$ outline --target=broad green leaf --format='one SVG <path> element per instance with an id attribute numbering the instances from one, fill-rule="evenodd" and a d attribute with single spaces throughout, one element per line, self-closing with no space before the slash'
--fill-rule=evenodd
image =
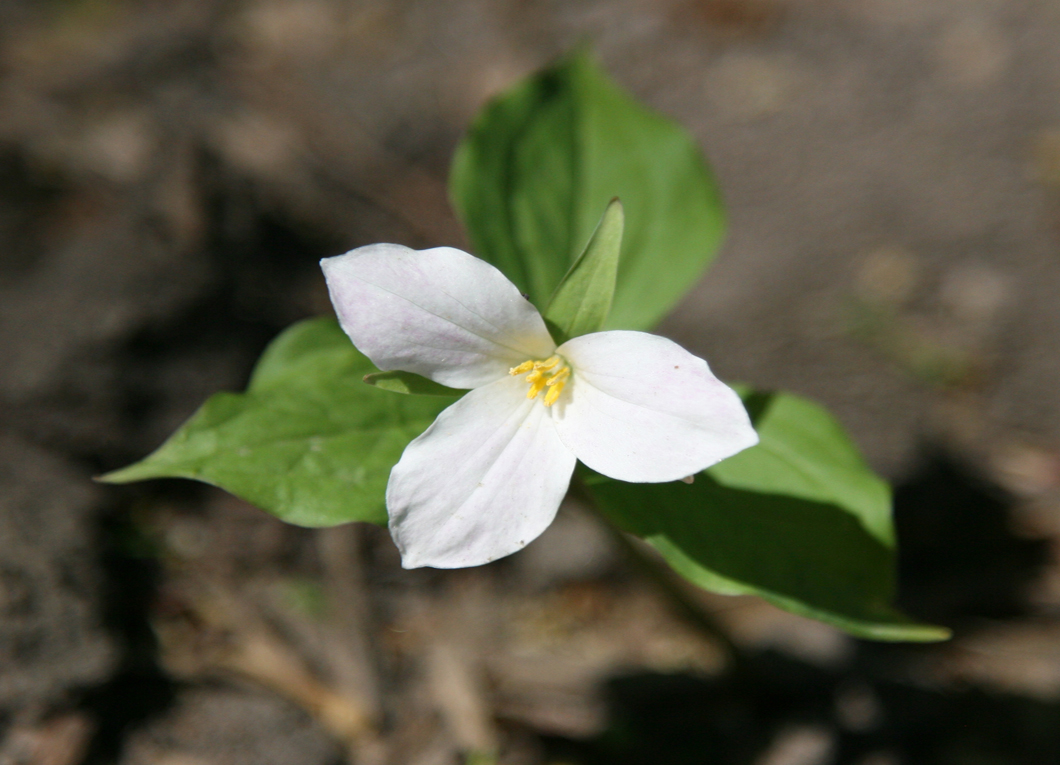
<path id="1" fill-rule="evenodd" d="M 544 314 L 544 318 L 556 342 L 560 344 L 571 338 L 599 331 L 604 327 L 613 302 L 624 223 L 623 207 L 619 199 L 613 199 L 608 205 L 585 249 L 572 266 L 555 291 Z"/>
<path id="2" fill-rule="evenodd" d="M 606 480 L 590 487 L 605 514 L 623 530 L 646 539 L 681 576 L 706 589 L 725 594 L 754 594 L 786 610 L 829 623 L 856 636 L 881 640 L 931 641 L 948 637 L 945 629 L 914 623 L 889 606 L 893 596 L 893 554 L 848 513 L 836 506 L 787 496 L 730 489 L 720 485 L 707 474 L 699 474 L 693 484 L 628 484 Z"/>
<path id="3" fill-rule="evenodd" d="M 363 383 L 363 376 L 376 371 L 332 319 L 314 319 L 294 325 L 276 339 L 260 360 L 245 394 L 217 393 L 156 452 L 138 463 L 101 477 L 106 482 L 123 483 L 162 477 L 189 478 L 216 485 L 292 523 L 305 526 L 327 526 L 352 521 L 386 522 L 384 494 L 389 472 L 410 440 L 419 435 L 452 400 L 435 396 L 401 396 Z"/>
<path id="4" fill-rule="evenodd" d="M 406 394 L 457 397 L 462 395 L 467 391 L 453 388 L 442 385 L 420 375 L 408 372 L 398 371 L 388 371 L 368 374 L 364 376 L 363 382 L 388 391 Z"/>
<path id="5" fill-rule="evenodd" d="M 623 530 L 646 539 L 679 574 L 705 589 L 726 594 L 755 594 L 782 608 L 829 623 L 856 636 L 881 640 L 930 641 L 948 638 L 946 629 L 913 622 L 893 608 L 895 555 L 888 486 L 870 472 L 838 424 L 823 409 L 792 395 L 747 393 L 744 398 L 762 442 L 696 476 L 694 484 L 628 484 L 593 476 L 587 484 L 605 514 Z"/>
<path id="6" fill-rule="evenodd" d="M 450 178 L 450 196 L 465 225 L 477 255 L 495 264 L 541 307 L 546 302 L 588 240 L 610 199 L 622 198 L 626 219 L 617 284 L 607 328 L 647 329 L 665 315 L 698 278 L 719 249 L 724 229 L 723 211 L 717 189 L 696 145 L 680 126 L 641 105 L 610 81 L 586 53 L 576 53 L 511 88 L 484 108 L 456 153 Z"/>
<path id="7" fill-rule="evenodd" d="M 773 494 L 784 494 L 807 500 L 833 504 L 852 514 L 886 548 L 895 547 L 890 486 L 870 469 L 840 424 L 823 407 L 793 394 L 751 391 L 741 388 L 740 392 L 760 438 L 760 443 L 710 468 L 708 473 L 723 486 Z"/>

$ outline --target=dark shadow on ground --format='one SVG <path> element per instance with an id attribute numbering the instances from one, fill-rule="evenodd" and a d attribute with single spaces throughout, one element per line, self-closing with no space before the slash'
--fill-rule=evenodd
<path id="1" fill-rule="evenodd" d="M 550 739 L 545 743 L 553 757 L 585 765 L 752 765 L 781 735 L 805 725 L 830 747 L 830 764 L 857 765 L 867 762 L 925 765 L 1054 765 L 1060 761 L 1060 704 L 972 688 L 935 688 L 915 670 L 947 649 L 944 645 L 895 645 L 858 641 L 852 659 L 843 666 L 827 670 L 771 651 L 747 657 L 743 672 L 714 679 L 682 674 L 639 673 L 615 678 L 605 688 L 610 717 L 604 734 L 584 741 Z M 1011 530 L 1011 498 L 950 457 L 936 451 L 895 494 L 895 514 L 900 544 L 900 605 L 919 618 L 969 632 L 986 619 L 1013 618 L 1029 612 L 1024 594 L 1047 561 L 1047 542 L 1016 537 Z"/>
<path id="2" fill-rule="evenodd" d="M 899 605 L 910 614 L 927 621 L 942 623 L 959 631 L 973 627 L 978 620 L 1015 618 L 1028 614 L 1025 591 L 1040 574 L 1049 557 L 1049 541 L 1017 537 L 1012 530 L 1011 507 L 1014 499 L 957 461 L 936 450 L 910 479 L 895 488 L 894 514 L 899 547 Z"/>
<path id="3" fill-rule="evenodd" d="M 95 549 L 100 551 L 100 568 L 103 574 L 103 619 L 108 630 L 115 636 L 121 655 L 116 671 L 108 681 L 83 693 L 80 706 L 96 723 L 96 730 L 82 765 L 105 765 L 116 762 L 121 753 L 127 733 L 168 709 L 175 697 L 176 685 L 158 664 L 157 644 L 149 619 L 160 580 L 160 567 L 152 553 L 149 542 L 132 522 L 127 508 L 117 508 L 103 515 L 98 525 Z"/>
<path id="4" fill-rule="evenodd" d="M 208 210 L 208 230 L 203 245 L 212 263 L 212 279 L 194 304 L 156 324 L 145 326 L 121 348 L 115 363 L 121 367 L 123 424 L 130 437 L 113 441 L 113 449 L 97 448 L 92 453 L 74 455 L 97 475 L 144 457 L 143 446 L 134 435 L 156 417 L 173 393 L 166 388 L 167 374 L 184 359 L 213 358 L 235 359 L 245 380 L 262 350 L 292 319 L 290 297 L 284 292 L 318 273 L 318 259 L 343 251 L 340 243 L 315 237 L 269 210 L 249 191 L 230 188 L 239 181 L 225 176 L 207 155 L 201 158 L 200 179 Z M 94 549 L 99 551 L 99 569 L 102 574 L 102 618 L 121 652 L 116 671 L 104 684 L 80 691 L 76 704 L 97 726 L 82 765 L 106 765 L 119 761 L 128 735 L 170 709 L 180 688 L 158 663 L 158 646 L 150 621 L 163 577 L 153 542 L 144 530 L 152 507 L 162 504 L 200 505 L 204 486 L 174 479 L 112 489 L 117 504 L 99 511 Z"/>
<path id="5" fill-rule="evenodd" d="M 839 765 L 856 765 L 870 761 L 924 765 L 1054 765 L 1060 761 L 1060 704 L 973 689 L 945 691 L 912 684 L 859 676 L 857 671 L 827 671 L 770 652 L 753 658 L 746 677 L 714 680 L 685 675 L 638 674 L 614 679 L 606 689 L 610 712 L 608 731 L 593 740 L 579 742 L 552 740 L 546 743 L 554 759 L 564 758 L 582 765 L 751 765 L 785 732 L 805 725 L 827 740 L 831 755 L 825 761 Z"/>

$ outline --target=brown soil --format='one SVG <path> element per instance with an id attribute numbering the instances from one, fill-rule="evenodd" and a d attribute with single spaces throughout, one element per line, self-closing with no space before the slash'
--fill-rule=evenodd
<path id="1" fill-rule="evenodd" d="M 1051 0 L 692 0 L 584 2 L 317 0 L 5 0 L 0 14 L 0 763 L 172 765 L 491 762 L 471 752 L 500 751 L 500 763 L 1053 764 L 1060 761 L 1060 320 L 1060 9 Z M 731 210 L 730 236 L 721 258 L 660 330 L 706 357 L 720 377 L 798 392 L 824 402 L 842 419 L 876 468 L 896 482 L 903 606 L 917 616 L 954 626 L 958 638 L 941 647 L 866 645 L 753 600 L 696 595 L 745 657 L 733 673 L 722 647 L 625 562 L 613 541 L 573 504 L 539 542 L 499 564 L 464 572 L 402 571 L 386 532 L 372 528 L 297 530 L 211 488 L 174 481 L 117 488 L 94 485 L 91 476 L 143 457 L 216 390 L 241 388 L 260 349 L 291 321 L 329 310 L 317 260 L 360 244 L 390 240 L 416 246 L 465 243 L 444 196 L 448 161 L 463 130 L 488 96 L 586 38 L 621 84 L 692 130 L 713 163 Z"/>

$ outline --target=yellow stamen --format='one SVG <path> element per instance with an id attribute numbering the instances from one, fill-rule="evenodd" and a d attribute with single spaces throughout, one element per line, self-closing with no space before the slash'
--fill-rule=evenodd
<path id="1" fill-rule="evenodd" d="M 571 373 L 569 367 L 565 366 L 554 373 L 548 380 L 547 385 L 550 386 L 560 385 L 564 384 L 567 378 L 569 378 Z"/>
<path id="2" fill-rule="evenodd" d="M 569 377 L 569 369 L 566 374 L 562 379 L 553 378 L 549 380 L 548 385 L 550 386 L 543 402 L 546 407 L 551 407 L 559 397 L 564 388 L 567 377 Z"/>
<path id="3" fill-rule="evenodd" d="M 539 393 L 547 386 L 548 378 L 543 375 L 539 375 L 537 378 L 531 381 L 531 385 L 527 393 L 527 399 L 535 399 Z M 533 375 L 528 376 L 528 379 L 533 376 Z"/>
<path id="4" fill-rule="evenodd" d="M 544 360 L 529 360 L 509 370 L 509 374 L 514 376 L 529 372 L 525 379 L 530 386 L 527 392 L 527 399 L 535 399 L 547 387 L 547 392 L 543 400 L 545 406 L 552 406 L 562 393 L 567 380 L 571 377 L 571 371 L 569 367 L 563 364 L 563 359 L 557 355 Z"/>

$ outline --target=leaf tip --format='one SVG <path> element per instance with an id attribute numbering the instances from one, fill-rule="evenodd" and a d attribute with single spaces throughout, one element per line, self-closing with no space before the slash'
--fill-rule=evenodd
<path id="1" fill-rule="evenodd" d="M 144 479 L 145 476 L 141 476 L 137 469 L 142 463 L 135 463 L 100 475 L 92 476 L 91 480 L 96 483 L 115 485 L 129 483 Z"/>
<path id="2" fill-rule="evenodd" d="M 953 631 L 947 627 L 935 625 L 922 625 L 919 642 L 940 642 L 950 640 L 953 636 Z"/>

